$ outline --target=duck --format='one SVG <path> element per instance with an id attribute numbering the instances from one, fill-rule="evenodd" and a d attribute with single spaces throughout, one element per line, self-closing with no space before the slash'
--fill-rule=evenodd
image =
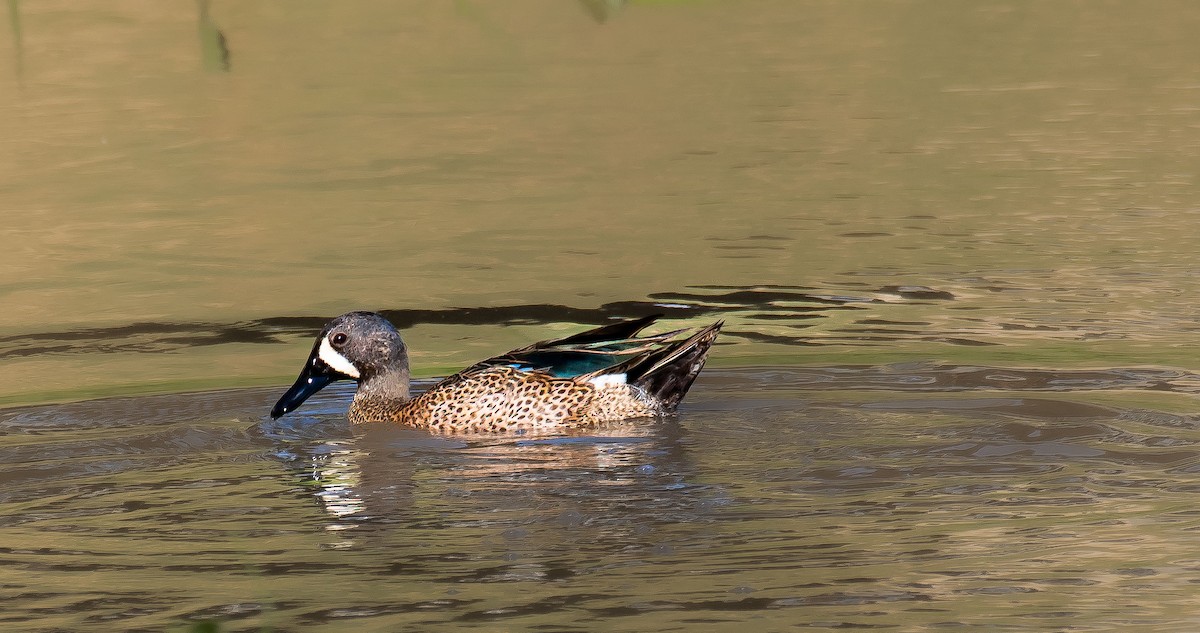
<path id="1" fill-rule="evenodd" d="M 304 401 L 335 380 L 354 380 L 358 384 L 346 417 L 353 424 L 390 423 L 444 433 L 519 433 L 594 426 L 633 418 L 665 416 L 674 412 L 702 369 L 724 321 L 716 321 L 681 339 L 687 328 L 648 336 L 637 335 L 663 315 L 655 315 L 623 320 L 566 337 L 542 341 L 479 362 L 441 380 L 417 396 L 412 394 L 408 350 L 396 327 L 377 312 L 354 311 L 330 320 L 318 335 L 307 360 L 295 383 L 282 395 L 269 414 L 274 420 L 297 409 Z"/>

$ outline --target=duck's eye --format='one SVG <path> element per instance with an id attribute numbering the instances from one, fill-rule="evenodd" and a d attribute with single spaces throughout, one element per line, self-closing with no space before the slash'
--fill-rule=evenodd
<path id="1" fill-rule="evenodd" d="M 348 341 L 348 337 L 345 333 L 339 332 L 330 337 L 330 343 L 336 348 L 340 348 Z"/>

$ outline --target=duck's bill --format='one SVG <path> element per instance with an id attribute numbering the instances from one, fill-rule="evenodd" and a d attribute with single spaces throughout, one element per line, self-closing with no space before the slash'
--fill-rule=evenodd
<path id="1" fill-rule="evenodd" d="M 310 397 L 335 380 L 346 377 L 333 370 L 323 361 L 318 357 L 314 355 L 309 360 L 295 382 L 273 407 L 270 414 L 273 419 L 277 419 L 283 415 L 296 409 Z"/>

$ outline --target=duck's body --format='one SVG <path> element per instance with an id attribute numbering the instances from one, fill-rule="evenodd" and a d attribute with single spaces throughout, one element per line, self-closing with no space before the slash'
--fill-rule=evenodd
<path id="1" fill-rule="evenodd" d="M 632 417 L 658 415 L 667 411 L 625 384 L 592 384 L 567 378 L 555 378 L 540 372 L 529 372 L 510 367 L 487 367 L 467 374 L 457 374 L 435 385 L 420 395 L 397 406 L 393 401 L 355 398 L 348 415 L 352 422 L 392 422 L 444 432 L 502 432 L 588 425 Z"/>
<path id="2" fill-rule="evenodd" d="M 674 411 L 703 366 L 722 323 L 714 323 L 682 341 L 670 341 L 678 332 L 636 338 L 637 333 L 655 320 L 655 316 L 620 322 L 561 339 L 540 342 L 481 362 L 443 380 L 416 397 L 410 397 L 407 351 L 393 325 L 375 313 L 352 312 L 332 320 L 319 336 L 308 361 L 298 380 L 273 408 L 272 417 L 282 416 L 334 379 L 355 379 L 359 385 L 347 416 L 354 423 L 388 422 L 443 432 L 503 432 L 587 426 L 634 417 L 662 415 Z"/>

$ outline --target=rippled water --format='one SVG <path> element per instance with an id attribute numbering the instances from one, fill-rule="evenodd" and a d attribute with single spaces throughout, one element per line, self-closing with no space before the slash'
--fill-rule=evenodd
<path id="1" fill-rule="evenodd" d="M 809 370 L 750 369 L 707 372 L 678 417 L 547 438 L 447 438 L 383 427 L 351 432 L 342 415 L 349 392 L 337 388 L 295 417 L 262 421 L 274 392 L 247 391 L 113 400 L 9 411 L 0 416 L 1 589 L 4 626 L 15 630 L 69 630 L 105 624 L 109 630 L 161 630 L 190 621 L 216 620 L 229 630 L 531 630 L 690 630 L 714 627 L 921 630 L 1189 630 L 1199 622 L 1193 606 L 1200 561 L 1194 542 L 1200 523 L 1200 488 L 1195 481 L 1200 433 L 1194 418 L 1092 401 L 1093 390 L 1132 390 L 1151 394 L 1192 393 L 1197 376 L 1161 371 L 1022 372 L 984 367 L 891 366 Z"/>

